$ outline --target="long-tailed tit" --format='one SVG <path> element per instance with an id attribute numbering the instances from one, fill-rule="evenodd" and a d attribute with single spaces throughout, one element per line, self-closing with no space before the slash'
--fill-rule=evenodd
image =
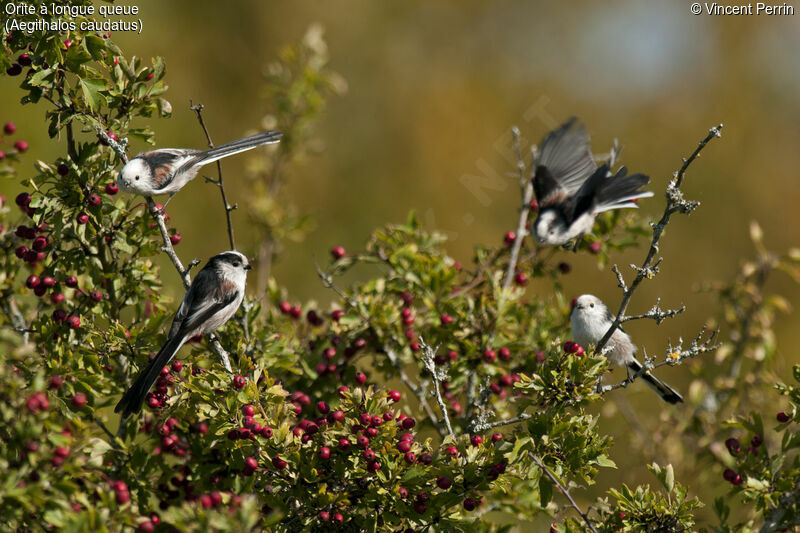
<path id="1" fill-rule="evenodd" d="M 155 357 L 139 375 L 134 383 L 123 396 L 115 408 L 115 412 L 122 412 L 123 418 L 140 410 L 149 390 L 164 368 L 187 340 L 197 335 L 211 333 L 218 329 L 232 317 L 243 301 L 247 272 L 252 267 L 244 255 L 236 251 L 227 251 L 212 257 L 204 267 L 200 270 L 190 286 L 175 316 L 166 342 Z"/>
<path id="2" fill-rule="evenodd" d="M 627 367 L 629 380 L 634 375 L 640 373 L 640 377 L 666 402 L 674 404 L 684 401 L 681 395 L 667 384 L 656 377 L 648 370 L 641 373 L 642 365 L 635 357 L 636 347 L 632 342 L 628 334 L 624 332 L 621 328 L 617 328 L 611 336 L 603 350 L 606 356 L 612 364 Z M 578 297 L 571 314 L 572 335 L 577 342 L 584 346 L 598 343 L 608 331 L 615 318 L 603 302 L 593 295 L 584 294 Z"/>
<path id="3" fill-rule="evenodd" d="M 652 196 L 652 192 L 638 190 L 649 183 L 649 177 L 642 174 L 626 176 L 627 170 L 622 166 L 615 175 L 606 163 L 597 168 L 590 149 L 589 138 L 584 127 L 573 117 L 559 128 L 547 134 L 541 144 L 534 166 L 533 186 L 539 208 L 539 215 L 533 226 L 533 237 L 540 243 L 550 245 L 562 245 L 577 237 L 576 246 L 582 235 L 591 231 L 596 216 L 600 213 L 615 209 L 637 207 L 635 200 Z"/>
<path id="4" fill-rule="evenodd" d="M 258 134 L 233 141 L 229 143 L 206 150 L 164 148 L 141 153 L 127 162 L 120 171 L 117 182 L 121 191 L 144 196 L 153 196 L 169 194 L 171 199 L 180 189 L 196 176 L 201 167 L 225 157 L 252 149 L 264 144 L 278 143 L 283 134 L 276 131 L 267 131 Z"/>

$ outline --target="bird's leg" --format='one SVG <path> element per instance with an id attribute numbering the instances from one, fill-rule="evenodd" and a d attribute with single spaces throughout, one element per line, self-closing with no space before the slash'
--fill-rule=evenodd
<path id="1" fill-rule="evenodd" d="M 602 376 L 600 376 L 597 381 L 596 390 L 597 394 L 601 394 L 605 391 L 604 390 L 602 382 Z"/>
<path id="2" fill-rule="evenodd" d="M 166 208 L 168 204 L 175 195 L 177 193 L 171 193 L 163 205 L 161 210 L 161 214 L 162 216 L 166 214 L 165 211 Z"/>
<path id="3" fill-rule="evenodd" d="M 585 234 L 581 233 L 576 237 L 572 250 L 573 253 L 576 253 L 579 245 L 583 238 Z"/>

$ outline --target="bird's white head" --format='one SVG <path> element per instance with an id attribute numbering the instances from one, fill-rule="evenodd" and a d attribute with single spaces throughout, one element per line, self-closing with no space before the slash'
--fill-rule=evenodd
<path id="1" fill-rule="evenodd" d="M 117 182 L 118 188 L 124 192 L 148 196 L 152 194 L 152 173 L 148 164 L 142 159 L 137 157 L 130 160 L 124 165 L 119 174 Z"/>
<path id="2" fill-rule="evenodd" d="M 580 315 L 588 319 L 594 319 L 608 321 L 609 312 L 605 304 L 600 299 L 593 295 L 589 294 L 585 294 L 580 296 L 576 299 L 572 313 L 572 316 Z"/>
<path id="3" fill-rule="evenodd" d="M 551 209 L 546 209 L 541 212 L 534 224 L 533 231 L 533 236 L 539 244 L 555 245 L 563 244 L 569 239 L 565 237 L 567 229 L 563 221 L 555 210 Z"/>

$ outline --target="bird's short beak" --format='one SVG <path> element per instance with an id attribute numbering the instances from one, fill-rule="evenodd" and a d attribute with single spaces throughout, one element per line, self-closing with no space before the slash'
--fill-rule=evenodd
<path id="1" fill-rule="evenodd" d="M 252 265 L 248 264 L 243 267 L 245 268 L 243 269 L 248 270 L 252 269 Z"/>

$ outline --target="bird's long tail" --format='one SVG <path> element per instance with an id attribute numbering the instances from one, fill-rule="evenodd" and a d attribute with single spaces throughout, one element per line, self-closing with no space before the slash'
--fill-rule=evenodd
<path id="1" fill-rule="evenodd" d="M 122 412 L 123 418 L 127 418 L 129 415 L 137 413 L 141 410 L 145 398 L 150 389 L 159 376 L 162 370 L 169 362 L 185 342 L 186 337 L 175 336 L 167 341 L 156 356 L 149 364 L 139 375 L 136 380 L 123 396 L 115 408 L 115 412 Z"/>
<path id="2" fill-rule="evenodd" d="M 634 200 L 653 196 L 653 192 L 638 190 L 648 184 L 650 179 L 647 175 L 641 174 L 634 174 L 626 177 L 626 167 L 622 167 L 616 174 L 605 179 L 604 183 L 601 184 L 597 193 L 595 212 L 602 212 L 615 209 L 626 208 L 636 208 L 637 206 Z"/>
<path id="3" fill-rule="evenodd" d="M 204 165 L 225 157 L 252 149 L 264 144 L 278 143 L 283 135 L 281 132 L 271 130 L 240 139 L 197 153 L 195 157 L 197 158 L 196 164 Z"/>
<path id="4" fill-rule="evenodd" d="M 672 404 L 683 402 L 682 396 L 670 386 L 655 376 L 649 371 L 645 371 L 640 376 L 645 383 L 660 396 L 663 401 Z M 640 372 L 642 365 L 637 361 L 635 360 L 627 364 L 628 369 L 634 374 Z"/>

